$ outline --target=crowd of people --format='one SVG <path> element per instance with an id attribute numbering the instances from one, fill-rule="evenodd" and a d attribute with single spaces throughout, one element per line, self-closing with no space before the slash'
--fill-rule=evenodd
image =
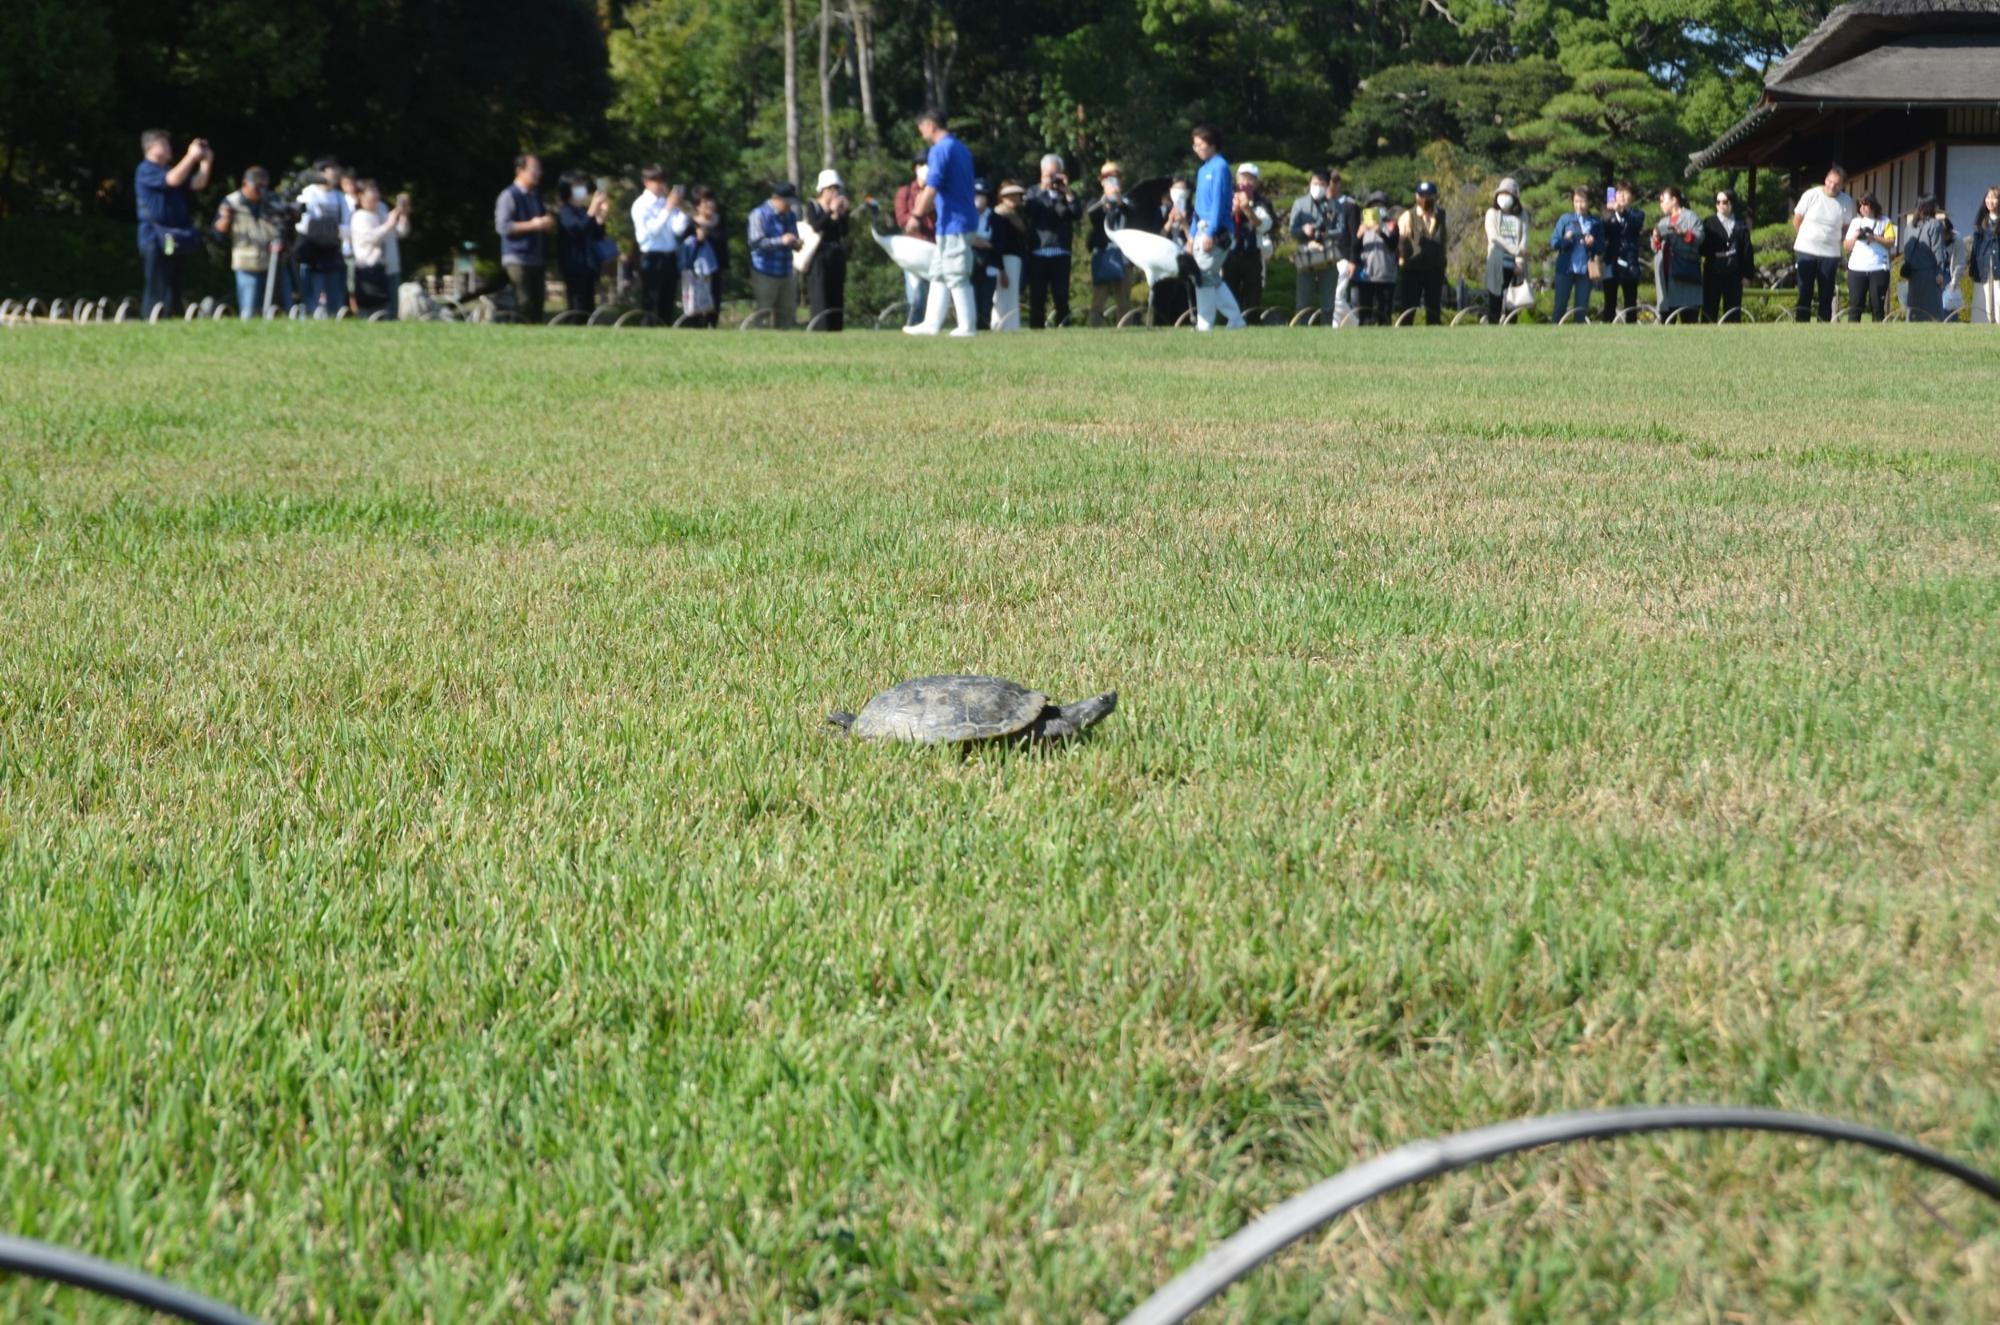
<path id="1" fill-rule="evenodd" d="M 990 188 L 940 110 L 924 110 L 915 125 L 926 146 L 893 199 L 895 232 L 928 244 L 904 270 L 907 333 L 967 335 L 1069 324 L 1073 252 L 1080 227 L 1089 268 L 1089 325 L 1125 319 L 1143 275 L 1116 237 L 1129 226 L 1161 234 L 1182 252 L 1175 278 L 1146 277 L 1154 323 L 1174 323 L 1190 310 L 1197 329 L 1245 325 L 1244 310 L 1263 307 L 1268 266 L 1283 241 L 1295 270 L 1294 309 L 1335 326 L 1443 319 L 1451 233 L 1435 182 L 1418 181 L 1404 205 L 1379 189 L 1357 199 L 1338 169 L 1316 170 L 1281 219 L 1254 163 L 1230 168 L 1217 129 L 1199 124 L 1189 135 L 1198 170 L 1173 177 L 1155 203 L 1129 195 L 1118 161 L 1101 164 L 1094 196 L 1080 197 L 1059 154 L 1044 155 L 1033 185 L 1006 178 Z M 1629 181 L 1609 189 L 1600 210 L 1595 189 L 1579 186 L 1546 233 L 1534 227 L 1514 178 L 1500 180 L 1484 213 L 1483 316 L 1497 322 L 1538 302 L 1531 272 L 1548 260 L 1557 320 L 1621 320 L 1646 303 L 1664 320 L 1713 322 L 1741 315 L 1745 285 L 1757 279 L 1749 222 L 1734 192 L 1718 190 L 1703 217 L 1676 184 L 1658 189 L 1652 223 Z M 517 319 L 544 320 L 550 259 L 560 272 L 568 308 L 591 313 L 607 271 L 659 322 L 715 326 L 731 264 L 728 234 L 715 190 L 672 183 L 661 166 L 646 166 L 630 210 L 630 249 L 611 236 L 609 184 L 574 170 L 560 176 L 551 209 L 537 156 L 523 153 L 495 203 L 494 225 Z M 314 316 L 397 314 L 412 207 L 341 163 L 317 161 L 294 193 L 275 193 L 268 172 L 252 166 L 215 210 L 210 228 L 228 252 L 241 317 L 299 306 Z M 1953 316 L 1967 274 L 1984 321 L 2000 325 L 2000 185 L 1988 190 L 1964 242 L 1933 197 L 1899 221 L 1872 194 L 1855 201 L 1837 164 L 1791 210 L 1797 319 L 1830 321 L 1843 266 L 1849 319 L 1886 316 L 1891 274 L 1901 263 L 1904 305 L 1913 321 Z M 854 207 L 839 171 L 825 169 L 806 199 L 792 181 L 777 181 L 748 217 L 744 232 L 752 308 L 776 329 L 797 327 L 803 285 L 808 330 L 842 330 Z M 135 181 L 146 312 L 179 310 L 186 252 L 202 243 L 192 196 L 209 185 L 216 157 L 203 138 L 178 153 L 166 131 L 144 133 Z"/>

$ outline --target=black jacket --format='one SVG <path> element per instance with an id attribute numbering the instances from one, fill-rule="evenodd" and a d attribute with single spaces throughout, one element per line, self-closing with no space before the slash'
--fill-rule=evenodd
<path id="1" fill-rule="evenodd" d="M 1753 278 L 1755 273 L 1753 248 L 1750 239 L 1750 227 L 1739 217 L 1733 236 L 1726 234 L 1719 218 L 1712 214 L 1701 222 L 1700 248 L 1705 274 L 1713 278 Z"/>
<path id="2" fill-rule="evenodd" d="M 1603 216 L 1603 269 L 1607 279 L 1636 280 L 1650 271 L 1650 233 L 1647 228 L 1644 210 L 1636 204 L 1621 217 L 1614 209 Z"/>
<path id="3" fill-rule="evenodd" d="M 1086 238 L 1086 251 L 1094 254 L 1108 247 L 1111 241 L 1107 238 L 1107 229 L 1114 230 L 1121 228 L 1129 221 L 1130 205 L 1122 195 L 1114 200 L 1100 196 L 1086 208 L 1090 228 Z"/>
<path id="4" fill-rule="evenodd" d="M 1081 209 L 1073 193 L 1064 194 L 1038 187 L 1028 190 L 1021 210 L 1030 230 L 1030 251 L 1046 248 L 1060 248 L 1067 254 L 1073 246 L 1074 226 Z"/>

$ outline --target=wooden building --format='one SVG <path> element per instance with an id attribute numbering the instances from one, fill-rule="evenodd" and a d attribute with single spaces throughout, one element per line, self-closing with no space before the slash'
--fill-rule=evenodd
<path id="1" fill-rule="evenodd" d="M 2000 0 L 1853 0 L 1836 10 L 1767 74 L 1762 98 L 1752 112 L 1706 149 L 1691 156 L 1691 171 L 1715 168 L 1772 169 L 1787 172 L 1797 190 L 1819 180 L 1829 164 L 1839 162 L 1850 171 L 1852 195 L 1875 194 L 1891 215 L 1906 215 L 1922 195 L 1935 194 L 1963 234 L 1987 188 L 2000 182 Z"/>

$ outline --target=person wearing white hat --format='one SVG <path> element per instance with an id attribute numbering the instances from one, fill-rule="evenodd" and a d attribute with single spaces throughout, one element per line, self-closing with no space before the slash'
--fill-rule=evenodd
<path id="1" fill-rule="evenodd" d="M 1236 191 L 1232 201 L 1234 242 L 1224 265 L 1225 280 L 1241 307 L 1255 308 L 1262 305 L 1267 263 L 1274 245 L 1270 235 L 1275 223 L 1275 213 L 1261 193 L 1261 170 L 1253 163 L 1245 163 L 1237 168 Z"/>
<path id="2" fill-rule="evenodd" d="M 839 172 L 829 168 L 821 171 L 815 184 L 815 197 L 806 204 L 800 228 L 804 245 L 799 252 L 807 280 L 809 307 L 808 330 L 836 332 L 844 329 L 844 297 L 848 256 L 847 244 L 850 204 Z"/>

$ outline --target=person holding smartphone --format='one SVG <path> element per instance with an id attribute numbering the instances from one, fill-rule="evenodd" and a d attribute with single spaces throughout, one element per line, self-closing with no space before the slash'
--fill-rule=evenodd
<path id="1" fill-rule="evenodd" d="M 162 317 L 178 315 L 182 307 L 183 269 L 186 253 L 197 241 L 190 193 L 208 187 L 215 157 L 206 139 L 195 138 L 176 163 L 171 135 L 164 129 L 151 129 L 141 134 L 142 159 L 135 171 L 134 186 L 138 225 L 138 243 L 144 270 L 143 314 L 149 318 L 159 309 Z"/>

